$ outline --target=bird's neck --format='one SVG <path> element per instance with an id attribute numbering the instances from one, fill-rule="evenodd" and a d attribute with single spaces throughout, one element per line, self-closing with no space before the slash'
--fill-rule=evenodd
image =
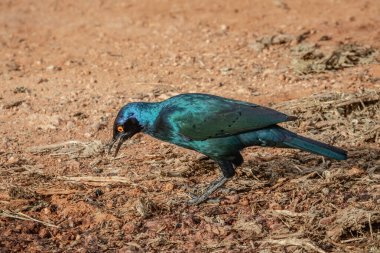
<path id="1" fill-rule="evenodd" d="M 154 123 L 160 111 L 162 106 L 162 102 L 150 103 L 145 103 L 145 102 L 140 104 L 140 108 L 138 118 L 140 124 L 143 128 L 142 131 L 148 133 L 152 130 L 153 126 Z"/>

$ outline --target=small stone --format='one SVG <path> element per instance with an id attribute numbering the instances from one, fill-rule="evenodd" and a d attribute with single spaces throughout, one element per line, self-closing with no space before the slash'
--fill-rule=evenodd
<path id="1" fill-rule="evenodd" d="M 224 67 L 220 69 L 221 74 L 224 75 L 230 75 L 232 73 L 233 69 L 230 67 Z"/>
<path id="2" fill-rule="evenodd" d="M 73 228 L 74 227 L 74 223 L 71 217 L 68 218 L 68 223 L 69 227 Z"/>
<path id="3" fill-rule="evenodd" d="M 271 42 L 273 45 L 278 44 L 283 44 L 289 42 L 291 42 L 294 38 L 295 37 L 287 34 L 279 34 L 275 36 L 273 36 L 273 37 L 271 41 Z"/>
<path id="4" fill-rule="evenodd" d="M 165 192 L 169 192 L 173 191 L 174 187 L 174 184 L 170 182 L 168 183 L 166 183 L 163 188 L 164 193 Z"/>
<path id="5" fill-rule="evenodd" d="M 46 66 L 46 70 L 49 71 L 59 71 L 63 69 L 59 66 L 51 65 L 50 65 L 47 67 Z"/>
<path id="6" fill-rule="evenodd" d="M 45 215 L 47 215 L 51 214 L 51 212 L 50 208 L 46 208 L 48 207 L 45 208 L 42 210 Z"/>
<path id="7" fill-rule="evenodd" d="M 13 156 L 12 156 L 8 159 L 7 164 L 7 165 L 11 166 L 16 164 L 19 163 L 19 159 Z"/>
<path id="8" fill-rule="evenodd" d="M 45 238 L 49 237 L 49 233 L 46 228 L 43 228 L 39 230 L 39 237 L 41 238 Z"/>
<path id="9" fill-rule="evenodd" d="M 165 100 L 169 98 L 170 96 L 167 94 L 162 94 L 157 97 L 159 100 Z"/>
<path id="10" fill-rule="evenodd" d="M 229 30 L 229 26 L 228 26 L 224 24 L 223 23 L 220 27 L 220 30 L 223 32 L 227 32 Z"/>

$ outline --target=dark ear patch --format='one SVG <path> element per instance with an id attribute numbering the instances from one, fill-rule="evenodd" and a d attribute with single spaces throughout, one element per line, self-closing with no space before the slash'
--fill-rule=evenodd
<path id="1" fill-rule="evenodd" d="M 140 126 L 139 122 L 136 118 L 132 117 L 131 117 L 125 122 L 124 127 L 125 131 L 137 131 L 141 130 L 142 127 Z"/>
<path id="2" fill-rule="evenodd" d="M 130 125 L 134 125 L 139 124 L 139 123 L 136 118 L 132 117 L 130 117 L 126 122 L 126 124 Z"/>

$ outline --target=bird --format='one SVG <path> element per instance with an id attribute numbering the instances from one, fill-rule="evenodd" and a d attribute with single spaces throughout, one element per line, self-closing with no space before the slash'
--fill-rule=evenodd
<path id="1" fill-rule="evenodd" d="M 235 175 L 236 168 L 242 164 L 244 160 L 240 152 L 245 148 L 252 146 L 272 147 L 297 149 L 337 160 L 347 160 L 347 151 L 340 148 L 299 135 L 278 125 L 280 123 L 297 120 L 296 116 L 290 116 L 270 108 L 251 103 L 208 94 L 196 93 L 186 93 L 174 96 L 160 102 L 132 102 L 125 105 L 120 109 L 114 121 L 113 128 L 113 135 L 108 147 L 108 153 L 112 153 L 112 147 L 117 143 L 114 155 L 116 157 L 123 143 L 137 133 L 142 132 L 162 141 L 174 144 L 181 147 L 196 151 L 215 161 L 222 172 L 220 177 L 209 184 L 202 194 L 191 199 L 188 203 L 197 205 L 207 200 L 209 196 L 222 186 Z"/>

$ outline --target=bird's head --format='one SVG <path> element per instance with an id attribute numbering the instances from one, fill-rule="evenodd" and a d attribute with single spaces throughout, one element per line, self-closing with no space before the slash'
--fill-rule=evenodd
<path id="1" fill-rule="evenodd" d="M 109 145 L 109 149 L 108 153 L 110 153 L 112 148 L 116 142 L 118 142 L 116 148 L 114 157 L 116 157 L 121 146 L 126 140 L 130 138 L 134 135 L 142 130 L 142 127 L 138 119 L 139 113 L 138 107 L 135 103 L 131 103 L 122 107 L 119 112 L 114 122 L 113 129 L 113 137 Z"/>

